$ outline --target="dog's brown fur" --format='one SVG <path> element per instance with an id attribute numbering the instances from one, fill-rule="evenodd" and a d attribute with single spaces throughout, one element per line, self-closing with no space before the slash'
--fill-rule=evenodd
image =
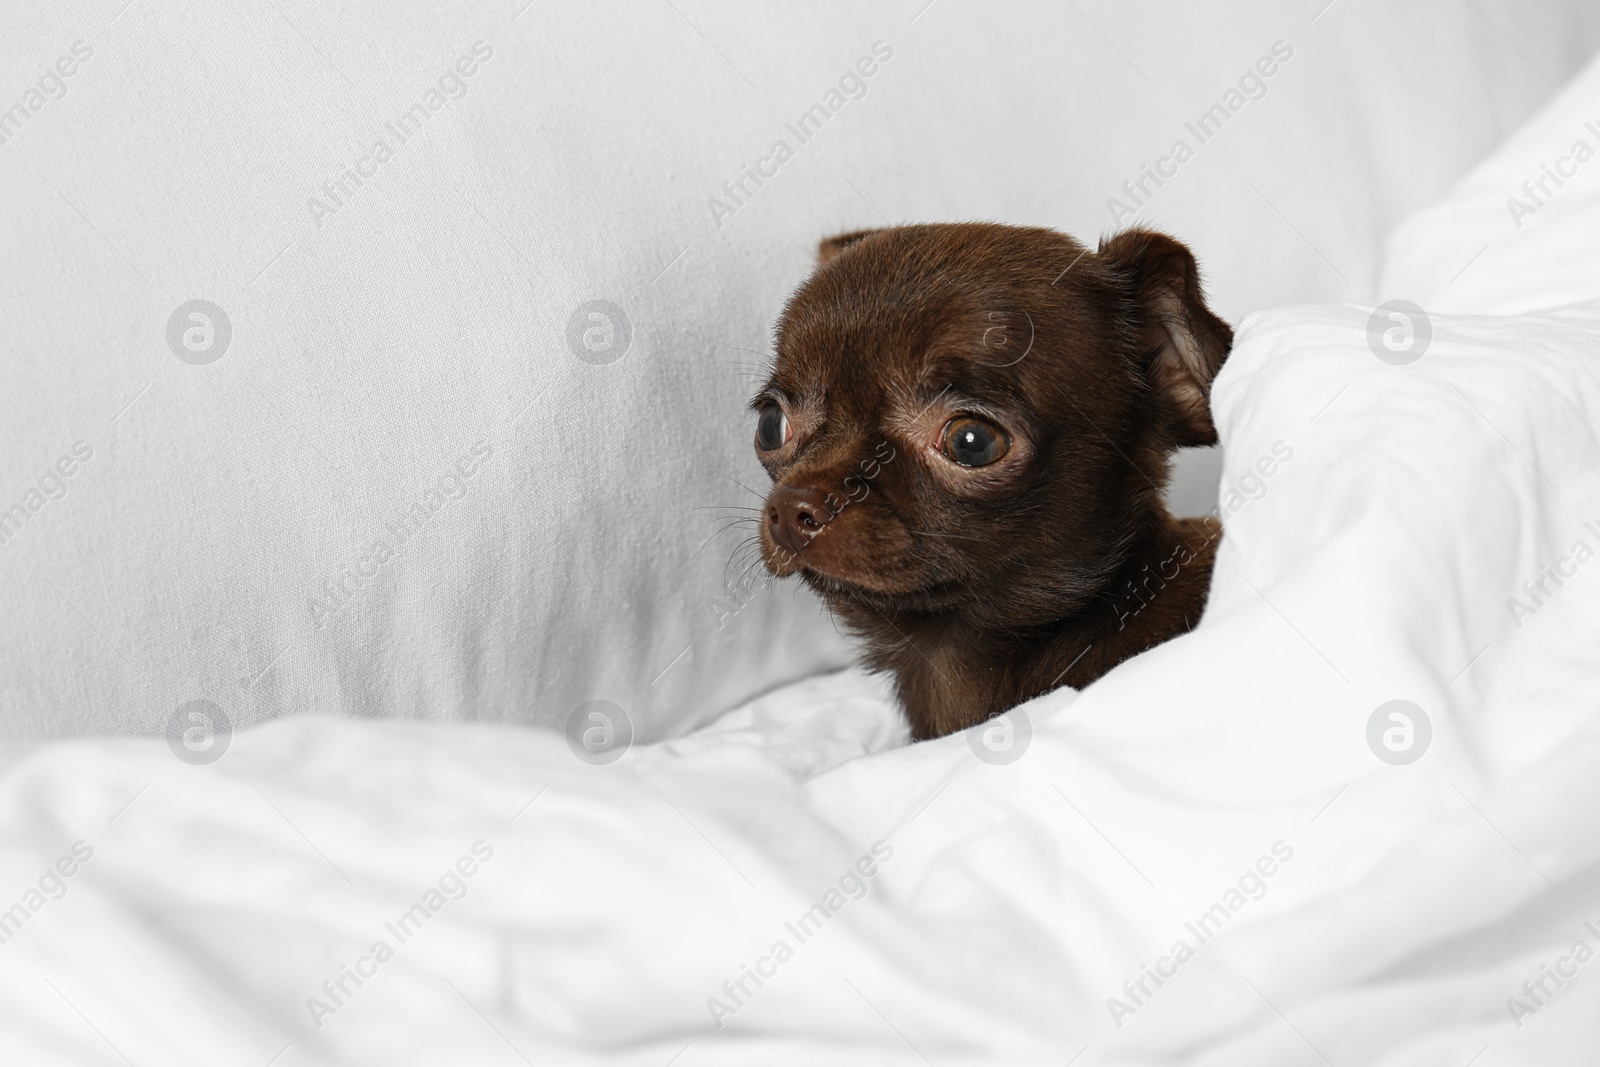
<path id="1" fill-rule="evenodd" d="M 774 575 L 798 573 L 865 644 L 868 664 L 891 673 L 917 739 L 966 728 L 1061 684 L 1084 687 L 1123 660 L 1194 627 L 1206 601 L 1219 528 L 1206 520 L 1175 520 L 1161 500 L 1173 449 L 1216 442 L 1208 401 L 1210 384 L 1232 344 L 1232 330 L 1205 307 L 1193 254 L 1171 237 L 1141 229 L 1118 234 L 1093 252 L 1057 231 L 986 224 L 938 224 L 859 232 L 823 241 L 817 272 L 792 298 L 779 325 L 775 369 L 752 406 L 780 405 L 793 439 L 759 454 L 774 483 L 759 534 L 763 558 Z M 962 466 L 940 449 L 946 425 L 960 416 L 978 416 L 1009 434 L 1010 450 L 990 466 Z"/>

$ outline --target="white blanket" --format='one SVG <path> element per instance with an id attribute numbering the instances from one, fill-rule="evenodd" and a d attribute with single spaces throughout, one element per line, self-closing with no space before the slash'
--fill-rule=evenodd
<path id="1" fill-rule="evenodd" d="M 1512 314 L 1600 298 L 1600 189 L 1600 58 L 1598 54 L 1544 107 L 1478 165 L 1444 197 L 1406 220 L 1388 239 L 1380 293 L 1410 299 L 1435 312 Z"/>
<path id="2" fill-rule="evenodd" d="M 1228 454 L 1223 494 L 1227 532 L 1202 626 L 1128 663 L 1083 693 L 1054 692 L 987 729 L 911 746 L 880 681 L 846 672 L 768 695 L 687 738 L 633 749 L 607 767 L 580 762 L 560 735 L 507 727 L 291 718 L 240 732 L 220 762 L 191 767 L 159 741 L 87 740 L 13 753 L 0 784 L 0 909 L 0 1004 L 0 1062 L 24 1064 L 705 1064 L 1452 1065 L 1593 1064 L 1600 1025 L 1600 677 L 1600 306 L 1516 319 L 1435 318 L 1425 356 L 1406 366 L 1378 359 L 1365 307 L 1285 309 L 1249 318 L 1214 396 Z M 1373 714 L 1394 699 L 1415 705 L 1402 720 Z"/>

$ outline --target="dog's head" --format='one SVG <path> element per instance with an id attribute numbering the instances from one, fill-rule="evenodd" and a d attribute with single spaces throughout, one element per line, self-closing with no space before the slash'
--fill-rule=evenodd
<path id="1" fill-rule="evenodd" d="M 976 623 L 1012 627 L 1041 624 L 1076 612 L 1110 580 L 1148 523 L 1166 518 L 1160 498 L 1173 448 L 1215 442 L 1208 401 L 1210 384 L 1231 346 L 1231 329 L 1204 306 L 1195 259 L 1185 246 L 1159 233 L 1129 230 L 1090 250 L 1057 231 L 986 224 L 936 224 L 853 233 L 822 242 L 819 268 L 791 300 L 779 324 L 774 372 L 756 398 L 756 449 L 773 482 L 759 533 L 763 558 L 774 575 L 798 573 L 837 607 L 882 612 L 959 613 Z"/>

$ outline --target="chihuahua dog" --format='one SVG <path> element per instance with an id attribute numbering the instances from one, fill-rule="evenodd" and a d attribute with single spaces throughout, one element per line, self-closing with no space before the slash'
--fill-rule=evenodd
<path id="1" fill-rule="evenodd" d="M 1209 389 L 1232 344 L 1232 329 L 1206 307 L 1192 252 L 1169 236 L 1145 230 L 1124 231 L 1092 250 L 1052 230 L 975 223 L 918 225 L 850 233 L 821 242 L 818 269 L 790 300 L 778 325 L 773 373 L 754 400 L 756 450 L 773 483 L 758 532 L 762 559 L 775 576 L 798 574 L 865 645 L 868 666 L 891 673 L 916 740 L 967 728 L 1061 684 L 1082 688 L 1127 658 L 1193 628 L 1207 599 L 1219 527 L 1210 520 L 1174 520 L 1161 498 L 1174 448 L 1215 443 Z"/>

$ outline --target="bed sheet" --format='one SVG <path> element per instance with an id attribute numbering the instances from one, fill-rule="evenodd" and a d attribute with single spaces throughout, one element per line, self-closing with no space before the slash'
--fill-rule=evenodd
<path id="1" fill-rule="evenodd" d="M 1207 615 L 1194 632 L 1128 662 L 1088 689 L 1046 695 L 979 729 L 911 746 L 881 679 L 853 672 L 814 678 L 755 700 L 686 738 L 632 747 L 606 763 L 576 735 L 491 725 L 366 722 L 306 715 L 239 731 L 210 763 L 205 739 L 60 741 L 17 756 L 0 779 L 0 1062 L 37 1064 L 721 1064 L 1434 1065 L 1590 1065 L 1600 1032 L 1600 789 L 1598 717 L 1600 629 L 1600 306 L 1512 319 L 1434 317 L 1408 350 L 1389 310 L 1349 306 L 1279 309 L 1249 318 L 1213 398 L 1228 454 L 1222 496 L 1226 532 Z"/>

